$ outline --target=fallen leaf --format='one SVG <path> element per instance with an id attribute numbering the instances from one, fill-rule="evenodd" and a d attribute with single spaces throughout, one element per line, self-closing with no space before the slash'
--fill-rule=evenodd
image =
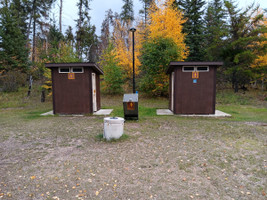
<path id="1" fill-rule="evenodd" d="M 191 196 L 189 197 L 193 199 L 194 197 L 195 196 Z"/>
<path id="2" fill-rule="evenodd" d="M 30 179 L 33 180 L 37 177 L 35 176 L 31 176 Z"/>
<path id="3" fill-rule="evenodd" d="M 265 196 L 266 196 L 266 194 L 263 190 L 262 192 L 262 195 Z"/>
<path id="4" fill-rule="evenodd" d="M 96 194 L 97 197 L 99 195 L 99 191 L 96 191 L 95 195 Z"/>
<path id="5" fill-rule="evenodd" d="M 247 195 L 250 195 L 252 193 L 248 192 L 247 191 Z"/>

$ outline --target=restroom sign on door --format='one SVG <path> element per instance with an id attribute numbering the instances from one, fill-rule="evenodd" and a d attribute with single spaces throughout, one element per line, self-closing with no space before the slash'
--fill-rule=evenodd
<path id="1" fill-rule="evenodd" d="M 68 73 L 68 79 L 73 79 L 71 80 L 75 79 L 75 74 L 73 73 Z"/>
<path id="2" fill-rule="evenodd" d="M 195 71 L 193 71 L 192 74 L 192 79 L 198 79 L 199 77 L 199 72 Z"/>

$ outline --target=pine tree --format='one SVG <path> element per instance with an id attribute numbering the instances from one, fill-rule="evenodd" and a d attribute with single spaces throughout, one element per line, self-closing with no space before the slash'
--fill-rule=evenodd
<path id="1" fill-rule="evenodd" d="M 29 64 L 28 59 L 28 54 L 29 52 L 26 46 L 27 41 L 24 34 L 23 35 L 23 30 L 19 23 L 18 15 L 14 15 L 16 11 L 13 3 L 9 3 L 6 1 L 4 5 L 0 9 L 0 70 L 4 70 L 7 71 L 16 69 L 20 71 L 26 71 Z"/>
<path id="2" fill-rule="evenodd" d="M 64 37 L 60 31 L 56 26 L 54 23 L 52 26 L 51 25 L 47 36 L 48 42 L 51 46 L 51 48 L 59 48 L 60 41 L 61 43 L 64 39 Z"/>
<path id="3" fill-rule="evenodd" d="M 128 25 L 134 20 L 134 15 L 133 4 L 133 0 L 123 0 L 124 4 L 122 8 L 122 11 L 120 15 L 122 22 Z"/>
<path id="4" fill-rule="evenodd" d="M 148 17 L 149 9 L 152 4 L 154 1 L 155 0 L 140 0 L 143 4 L 143 9 L 140 10 L 139 13 L 144 16 L 144 24 L 146 28 L 147 25 Z"/>
<path id="5" fill-rule="evenodd" d="M 140 86 L 141 90 L 152 96 L 167 96 L 168 92 L 168 88 L 169 80 L 168 76 L 166 73 L 167 68 L 170 62 L 174 60 L 180 60 L 181 56 L 179 52 L 179 47 L 175 43 L 172 38 L 156 37 L 158 38 L 151 38 L 147 40 L 144 44 L 142 49 L 141 60 L 142 63 L 141 68 L 142 77 Z"/>
<path id="6" fill-rule="evenodd" d="M 59 21 L 59 28 L 61 34 L 62 32 L 62 16 L 63 4 L 63 0 L 60 0 L 60 4 L 59 9 L 60 7 Z"/>
<path id="7" fill-rule="evenodd" d="M 70 43 L 72 47 L 74 44 L 74 36 L 72 31 L 72 27 L 70 26 L 68 26 L 68 28 L 65 32 L 65 40 L 69 43 Z"/>
<path id="8" fill-rule="evenodd" d="M 98 51 L 97 46 L 98 41 L 97 37 L 95 33 L 96 29 L 95 26 L 90 24 L 90 20 L 89 11 L 90 10 L 89 3 L 92 0 L 79 0 L 78 4 L 77 5 L 79 10 L 78 13 L 79 17 L 77 21 L 76 43 L 76 50 L 78 54 L 79 58 L 83 59 L 87 61 L 97 61 L 98 58 L 94 56 L 96 56 Z"/>
<path id="9" fill-rule="evenodd" d="M 189 48 L 190 53 L 187 59 L 187 61 L 202 61 L 204 58 L 205 53 L 204 48 L 204 43 L 205 35 L 203 34 L 204 30 L 203 24 L 204 24 L 202 17 L 203 18 L 205 1 L 203 0 L 178 0 L 173 4 L 183 11 L 186 22 L 184 23 L 183 30 L 184 33 L 187 34 L 185 42 Z"/>
<path id="10" fill-rule="evenodd" d="M 226 17 L 226 10 L 224 9 L 224 5 L 222 1 L 223 0 L 213 0 L 213 2 L 209 3 L 205 15 L 204 19 L 205 27 L 205 42 L 206 56 L 206 60 L 211 61 L 217 61 L 222 59 L 221 56 L 222 47 L 224 46 L 224 41 L 226 37 L 229 33 L 227 30 Z"/>
<path id="11" fill-rule="evenodd" d="M 100 52 L 103 52 L 108 46 L 110 42 L 111 36 L 111 29 L 114 22 L 113 19 L 114 18 L 113 13 L 111 9 L 109 9 L 106 13 L 105 18 L 102 23 L 101 29 L 100 44 L 99 42 L 100 48 Z"/>
<path id="12" fill-rule="evenodd" d="M 263 55 L 266 51 L 267 45 L 262 45 L 267 39 L 261 36 L 267 32 L 267 27 L 263 23 L 264 19 L 262 14 L 258 14 L 258 7 L 254 7 L 253 4 L 249 6 L 242 13 L 233 2 L 225 1 L 225 5 L 229 16 L 229 30 L 230 34 L 225 43 L 223 54 L 223 59 L 224 57 L 226 71 L 232 83 L 235 92 L 239 92 L 238 91 L 240 87 L 245 87 L 245 84 L 249 83 L 252 76 L 252 70 L 251 66 L 259 55 Z"/>
<path id="13" fill-rule="evenodd" d="M 44 26 L 48 26 L 48 24 L 43 20 L 46 20 L 48 18 L 51 7 L 55 0 L 28 0 L 27 2 L 26 0 L 28 7 L 28 11 L 30 14 L 30 22 L 28 28 L 28 39 L 31 28 L 31 22 L 32 24 L 32 30 L 33 34 L 32 39 L 32 62 L 35 62 L 35 58 L 36 52 L 35 53 L 36 45 L 36 41 L 37 29 L 39 25 L 39 29 L 42 30 L 44 29 Z"/>

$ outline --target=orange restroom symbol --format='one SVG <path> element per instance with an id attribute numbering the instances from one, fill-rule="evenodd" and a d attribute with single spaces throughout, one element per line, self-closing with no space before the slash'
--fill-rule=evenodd
<path id="1" fill-rule="evenodd" d="M 127 110 L 134 110 L 135 108 L 134 107 L 134 103 L 132 102 L 128 102 L 127 105 Z"/>
<path id="2" fill-rule="evenodd" d="M 195 71 L 193 71 L 192 74 L 192 79 L 198 79 L 199 77 L 199 72 Z"/>
<path id="3" fill-rule="evenodd" d="M 73 73 L 68 73 L 68 79 L 75 79 L 75 74 Z"/>

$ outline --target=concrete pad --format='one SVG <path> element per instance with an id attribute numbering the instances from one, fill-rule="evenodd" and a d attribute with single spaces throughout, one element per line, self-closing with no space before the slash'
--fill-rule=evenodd
<path id="1" fill-rule="evenodd" d="M 168 109 L 157 109 L 156 113 L 157 111 L 157 115 L 174 115 L 172 111 Z"/>
<path id="2" fill-rule="evenodd" d="M 93 115 L 110 115 L 113 110 L 114 109 L 102 109 L 98 110 L 98 111 L 93 113 Z"/>
<path id="3" fill-rule="evenodd" d="M 41 114 L 41 116 L 47 116 L 54 115 L 53 112 L 54 111 L 49 111 L 49 112 Z"/>
<path id="4" fill-rule="evenodd" d="M 218 110 L 217 111 L 216 109 L 215 114 L 203 115 L 193 114 L 191 115 L 187 114 L 189 115 L 182 114 L 184 115 L 179 114 L 175 116 L 190 117 L 231 117 L 231 115 Z M 157 115 L 174 115 L 172 111 L 168 109 L 157 109 Z"/>
<path id="5" fill-rule="evenodd" d="M 215 110 L 215 114 L 201 115 L 196 114 L 188 115 L 179 115 L 177 116 L 190 117 L 231 117 L 231 115 L 218 110 Z"/>

